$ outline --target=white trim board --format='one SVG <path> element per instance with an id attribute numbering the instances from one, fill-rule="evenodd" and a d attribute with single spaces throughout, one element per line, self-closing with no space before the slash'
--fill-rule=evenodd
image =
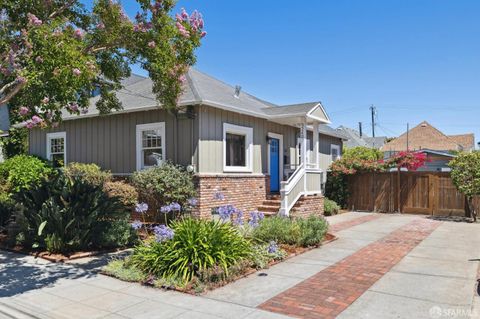
<path id="1" fill-rule="evenodd" d="M 67 144 L 66 133 L 67 132 L 64 131 L 60 132 L 46 133 L 46 157 L 48 161 L 51 161 L 51 140 L 54 139 L 59 138 L 63 138 L 64 142 L 64 165 L 68 164 L 67 163 Z"/>
<path id="2" fill-rule="evenodd" d="M 284 150 L 283 139 L 283 135 L 275 133 L 269 132 L 268 131 L 267 136 L 271 138 L 279 139 L 279 170 L 280 170 L 279 174 L 280 182 L 284 180 L 283 176 L 284 174 Z M 270 144 L 267 143 L 267 160 L 268 174 L 271 175 L 270 168 Z"/>

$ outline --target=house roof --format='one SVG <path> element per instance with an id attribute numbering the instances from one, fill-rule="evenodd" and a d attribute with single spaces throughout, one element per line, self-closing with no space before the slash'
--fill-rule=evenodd
<path id="1" fill-rule="evenodd" d="M 472 133 L 461 135 L 448 136 L 427 122 L 423 121 L 408 132 L 408 145 L 410 150 L 419 150 L 424 149 L 444 151 L 453 150 L 462 150 L 467 151 L 474 148 L 474 136 Z M 402 151 L 407 149 L 407 131 L 397 138 L 385 144 L 382 148 L 383 151 Z"/>
<path id="2" fill-rule="evenodd" d="M 328 116 L 320 102 L 313 102 L 298 104 L 281 106 L 263 100 L 241 90 L 237 97 L 235 94 L 235 87 L 197 70 L 191 67 L 186 75 L 187 79 L 184 90 L 179 99 L 179 106 L 196 105 L 202 104 L 239 113 L 273 120 L 277 119 L 279 122 L 286 121 L 281 119 L 291 118 L 295 116 L 306 116 L 318 120 L 323 123 L 331 123 Z M 111 113 L 120 113 L 133 112 L 158 108 L 159 105 L 152 91 L 153 82 L 150 78 L 137 75 L 133 75 L 122 82 L 123 88 L 116 92 L 117 97 L 122 104 L 123 109 Z M 95 106 L 99 98 L 98 96 L 91 99 L 88 114 L 80 115 L 72 115 L 65 111 L 63 116 L 64 120 L 68 120 L 89 117 L 98 116 L 99 112 Z"/>
<path id="3" fill-rule="evenodd" d="M 347 148 L 360 147 L 380 148 L 384 145 L 387 138 L 386 136 L 371 137 L 364 135 L 360 136 L 359 131 L 345 126 L 341 126 L 336 129 L 340 131 L 347 137 L 347 141 L 344 144 Z"/>
<path id="4" fill-rule="evenodd" d="M 319 124 L 319 132 L 322 134 L 334 137 L 339 138 L 343 140 L 347 140 L 347 137 L 340 131 L 329 126 L 325 124 L 321 124 L 320 126 Z"/>

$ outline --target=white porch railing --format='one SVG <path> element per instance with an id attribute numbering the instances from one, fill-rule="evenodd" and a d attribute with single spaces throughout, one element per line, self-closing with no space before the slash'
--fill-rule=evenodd
<path id="1" fill-rule="evenodd" d="M 308 195 L 321 194 L 322 170 L 317 168 L 305 167 L 305 165 L 301 164 L 290 177 L 287 181 L 282 181 L 280 190 L 281 198 L 281 202 L 280 215 L 288 216 L 290 211 L 301 196 Z"/>

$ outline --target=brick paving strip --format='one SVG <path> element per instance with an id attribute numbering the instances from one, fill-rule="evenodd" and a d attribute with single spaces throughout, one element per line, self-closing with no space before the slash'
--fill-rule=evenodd
<path id="1" fill-rule="evenodd" d="M 261 309 L 300 318 L 335 318 L 365 292 L 423 240 L 427 237 L 442 223 L 426 219 L 419 219 L 399 228 L 386 236 L 338 262 L 260 305 Z"/>
<path id="2" fill-rule="evenodd" d="M 371 215 L 363 216 L 355 219 L 337 223 L 329 227 L 329 231 L 332 232 L 338 232 L 357 225 L 362 224 L 379 218 L 383 215 L 377 214 L 373 214 Z"/>

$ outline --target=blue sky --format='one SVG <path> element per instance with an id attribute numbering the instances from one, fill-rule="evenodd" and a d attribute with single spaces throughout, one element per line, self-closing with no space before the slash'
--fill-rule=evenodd
<path id="1" fill-rule="evenodd" d="M 425 120 L 448 134 L 473 133 L 480 138 L 480 38 L 480 0 L 404 0 L 400 1 L 314 0 L 281 1 L 253 0 L 231 1 L 207 0 L 180 0 L 178 6 L 189 10 L 197 9 L 203 13 L 208 34 L 198 52 L 197 68 L 233 85 L 238 84 L 246 91 L 264 99 L 280 104 L 321 100 L 330 115 L 333 126 L 346 125 L 356 128 L 361 120 L 367 133 L 371 134 L 369 106 L 374 103 L 378 111 L 377 135 L 393 136 L 404 132 L 408 121 L 411 127 Z M 123 1 L 127 6 L 128 15 L 135 16 L 135 10 L 129 1 Z"/>

